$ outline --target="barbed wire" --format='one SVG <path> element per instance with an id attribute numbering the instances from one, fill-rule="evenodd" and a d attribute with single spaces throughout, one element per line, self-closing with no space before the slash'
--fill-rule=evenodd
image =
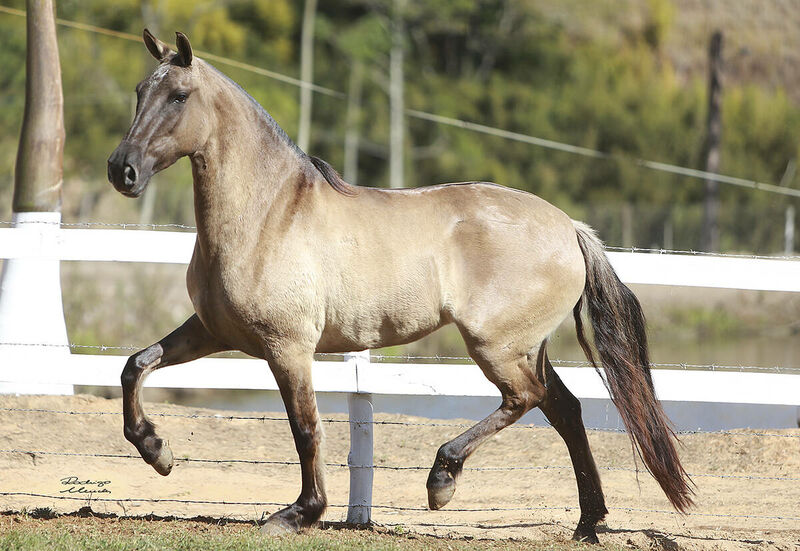
<path id="1" fill-rule="evenodd" d="M 0 220 L 0 225 L 5 226 L 38 225 L 50 225 L 68 228 L 83 227 L 91 228 L 92 227 L 118 227 L 124 229 L 135 229 L 148 228 L 153 230 L 161 228 L 196 230 L 196 226 L 187 225 L 176 223 L 167 223 L 163 224 L 149 223 L 128 223 L 98 222 L 62 222 L 39 220 L 24 220 L 16 221 Z"/>
<path id="2" fill-rule="evenodd" d="M 0 453 L 9 454 L 27 455 L 32 457 L 43 456 L 76 457 L 88 457 L 118 459 L 142 460 L 140 456 L 127 454 L 73 452 L 58 452 L 35 450 L 0 449 Z M 220 459 L 175 457 L 174 462 L 208 464 L 248 464 L 257 465 L 300 466 L 300 461 L 287 461 L 252 459 Z M 463 467 L 463 471 L 480 472 L 539 471 L 549 471 L 553 470 L 566 471 L 575 470 L 571 465 L 533 465 L 531 466 L 499 466 Z M 387 465 L 383 464 L 359 465 L 348 463 L 336 463 L 328 462 L 325 467 L 334 468 L 366 468 L 378 470 L 403 471 L 428 471 L 432 467 L 419 465 Z M 753 475 L 737 475 L 713 473 L 687 473 L 690 477 L 751 480 L 799 481 L 800 477 Z M 619 472 L 642 473 L 641 469 L 626 467 L 597 466 L 600 471 Z"/>
<path id="3" fill-rule="evenodd" d="M 405 109 L 406 114 L 412 117 L 451 126 L 551 149 L 597 159 L 625 162 L 656 171 L 665 172 L 698 179 L 707 180 L 795 197 L 800 197 L 800 190 L 790 188 L 743 178 L 729 176 L 691 168 L 683 167 L 669 163 L 648 160 L 620 154 L 614 154 L 594 149 L 541 138 L 460 119 L 440 115 L 411 109 Z"/>
<path id="4" fill-rule="evenodd" d="M 413 109 L 404 109 L 407 116 L 440 124 L 472 131 L 545 148 L 596 159 L 628 163 L 648 169 L 706 181 L 710 181 L 800 198 L 800 190 L 750 179 L 730 176 L 681 166 L 669 163 L 638 158 L 628 155 L 610 153 L 591 148 L 564 143 L 455 118 Z M 340 91 L 325 87 L 277 72 L 265 69 L 243 62 L 212 54 L 198 49 L 195 54 L 216 62 L 225 64 L 302 88 L 307 88 L 322 94 L 342 99 L 347 95 Z M 58 25 L 135 42 L 141 41 L 141 37 L 131 34 L 84 23 L 57 18 Z M 0 5 L 0 12 L 21 17 L 27 17 L 24 11 Z"/>
<path id="5" fill-rule="evenodd" d="M 658 363 L 650 363 L 650 368 L 675 368 L 687 370 L 728 371 L 744 372 L 753 371 L 800 373 L 800 367 L 736 365 L 680 363 Z M 81 349 L 105 351 L 114 350 L 137 351 L 145 349 L 148 345 L 93 345 L 74 343 L 59 344 L 50 343 L 0 342 L 0 346 L 17 347 L 35 347 Z M 475 365 L 474 360 L 468 356 L 420 355 L 402 355 L 370 354 L 370 361 L 376 360 L 375 365 L 378 365 L 385 360 L 403 360 L 413 365 L 415 360 L 457 361 L 466 364 Z M 594 368 L 587 360 L 573 360 L 551 359 L 551 364 L 559 366 L 569 366 L 585 368 Z M 349 354 L 343 353 L 320 353 L 314 355 L 323 358 L 344 358 Z M 219 354 L 231 355 L 238 353 L 235 351 L 227 351 Z"/>
<path id="6" fill-rule="evenodd" d="M 152 417 L 202 419 L 233 421 L 290 422 L 288 417 L 217 414 L 184 414 L 176 413 L 156 412 L 146 414 Z M 352 421 L 348 419 L 322 418 L 320 422 L 331 424 L 346 424 L 382 426 L 412 426 L 435 427 L 466 428 L 473 427 L 475 423 L 438 422 L 416 422 L 377 420 L 369 421 Z M 800 434 L 786 434 L 745 430 L 749 432 L 740 432 L 728 430 L 717 431 L 687 430 L 674 431 L 678 435 L 699 435 L 745 437 L 767 437 L 800 438 Z M 38 408 L 18 408 L 0 407 L 0 411 L 74 415 L 111 415 L 120 416 L 123 412 L 81 411 L 57 410 Z M 625 434 L 627 430 L 621 429 L 598 427 L 586 427 L 585 431 L 616 433 Z M 542 427 L 533 424 L 527 425 L 517 423 L 509 426 L 503 430 L 534 430 Z"/>
<path id="7" fill-rule="evenodd" d="M 710 257 L 774 260 L 783 260 L 800 261 L 800 255 L 762 255 L 742 253 L 727 253 L 700 251 L 689 249 L 673 249 L 611 246 L 605 245 L 605 250 L 618 252 L 651 253 L 651 254 Z M 197 227 L 178 223 L 169 223 L 159 224 L 155 223 L 95 222 L 90 221 L 84 222 L 62 222 L 39 220 L 11 221 L 6 220 L 0 220 L 0 226 L 43 225 L 49 225 L 69 228 L 84 227 L 88 228 L 95 227 L 116 227 L 124 229 L 149 229 L 154 230 L 162 228 L 179 229 L 196 231 Z"/>
<path id="8" fill-rule="evenodd" d="M 800 256 L 796 255 L 761 255 L 742 253 L 726 253 L 699 251 L 688 249 L 645 248 L 632 246 L 628 247 L 612 246 L 604 245 L 605 250 L 609 251 L 630 252 L 638 252 L 656 254 L 667 254 L 693 256 L 734 258 L 751 259 L 778 260 L 789 260 L 796 261 L 800 260 Z"/>
<path id="9" fill-rule="evenodd" d="M 287 507 L 288 503 L 252 501 L 194 500 L 174 498 L 100 498 L 93 495 L 81 497 L 53 495 L 28 492 L 7 492 L 3 491 L 0 495 L 11 497 L 37 497 L 41 498 L 93 502 L 128 503 L 172 503 L 206 505 L 263 506 L 270 506 Z M 573 506 L 522 506 L 520 507 L 503 507 L 447 508 L 445 512 L 512 512 L 535 511 L 574 511 L 580 508 Z M 782 520 L 799 521 L 800 517 L 772 515 L 752 515 L 729 513 L 714 513 L 692 512 L 691 516 L 722 518 L 737 518 L 763 520 Z M 676 511 L 627 507 L 606 507 L 610 510 L 639 513 L 662 514 L 673 516 L 685 516 Z M 412 512 L 431 512 L 427 507 L 374 504 L 369 508 L 395 511 Z M 339 504 L 328 504 L 327 508 L 349 508 L 349 505 Z"/>

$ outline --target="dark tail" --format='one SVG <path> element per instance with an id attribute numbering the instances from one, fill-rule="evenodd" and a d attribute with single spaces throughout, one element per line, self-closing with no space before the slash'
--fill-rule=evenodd
<path id="1" fill-rule="evenodd" d="M 584 336 L 581 315 L 582 303 L 586 302 L 594 334 L 595 344 L 606 375 L 604 381 L 635 447 L 648 470 L 657 481 L 676 510 L 684 513 L 693 503 L 691 481 L 681 464 L 675 446 L 676 437 L 660 404 L 656 398 L 651 376 L 644 315 L 636 297 L 618 278 L 605 253 L 603 245 L 590 227 L 575 221 L 578 242 L 586 262 L 586 283 L 583 295 L 573 310 L 579 342 L 590 362 L 598 369 L 592 351 Z"/>

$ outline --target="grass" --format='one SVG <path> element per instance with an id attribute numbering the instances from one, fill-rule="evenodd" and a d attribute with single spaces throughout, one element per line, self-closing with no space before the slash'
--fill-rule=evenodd
<path id="1" fill-rule="evenodd" d="M 564 541 L 539 542 L 515 540 L 479 540 L 467 538 L 457 539 L 419 535 L 400 527 L 391 529 L 379 528 L 364 530 L 337 528 L 311 530 L 303 534 L 276 538 L 263 537 L 252 523 L 235 522 L 221 523 L 210 520 L 151 520 L 127 518 L 103 518 L 76 515 L 56 516 L 38 510 L 30 513 L 6 514 L 0 516 L 0 551 L 31 550 L 63 551 L 84 550 L 202 550 L 206 549 L 240 551 L 259 550 L 282 551 L 318 550 L 411 551 L 445 550 L 450 551 L 491 551 L 510 550 L 533 551 L 548 550 L 561 551 L 587 549 L 585 545 Z"/>

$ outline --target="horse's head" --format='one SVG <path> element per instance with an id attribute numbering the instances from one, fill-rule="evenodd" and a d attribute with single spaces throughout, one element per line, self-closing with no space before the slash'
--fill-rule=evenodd
<path id="1" fill-rule="evenodd" d="M 143 33 L 144 42 L 148 50 L 160 63 L 153 73 L 136 86 L 137 106 L 133 123 L 120 144 L 108 159 L 108 178 L 117 190 L 128 197 L 137 197 L 143 192 L 152 175 L 168 167 L 181 157 L 192 154 L 200 148 L 207 137 L 204 101 L 198 85 L 199 79 L 199 63 L 192 64 L 193 55 L 188 37 L 177 32 L 177 53 L 145 29 Z"/>

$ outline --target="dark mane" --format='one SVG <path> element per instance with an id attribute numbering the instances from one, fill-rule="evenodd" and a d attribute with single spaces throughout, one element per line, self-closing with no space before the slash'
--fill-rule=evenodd
<path id="1" fill-rule="evenodd" d="M 348 196 L 355 196 L 358 192 L 356 187 L 344 181 L 335 169 L 325 161 L 319 158 L 312 156 L 307 157 L 317 170 L 318 170 L 333 189 L 342 194 Z"/>
<path id="2" fill-rule="evenodd" d="M 357 188 L 345 182 L 334 168 L 325 161 L 316 157 L 308 155 L 300 149 L 263 107 L 260 103 L 256 100 L 236 82 L 215 67 L 209 63 L 206 63 L 213 71 L 225 81 L 237 89 L 252 103 L 261 116 L 264 123 L 271 128 L 274 134 L 287 144 L 301 157 L 306 157 L 321 174 L 334 190 L 346 196 L 354 196 L 358 194 Z"/>

